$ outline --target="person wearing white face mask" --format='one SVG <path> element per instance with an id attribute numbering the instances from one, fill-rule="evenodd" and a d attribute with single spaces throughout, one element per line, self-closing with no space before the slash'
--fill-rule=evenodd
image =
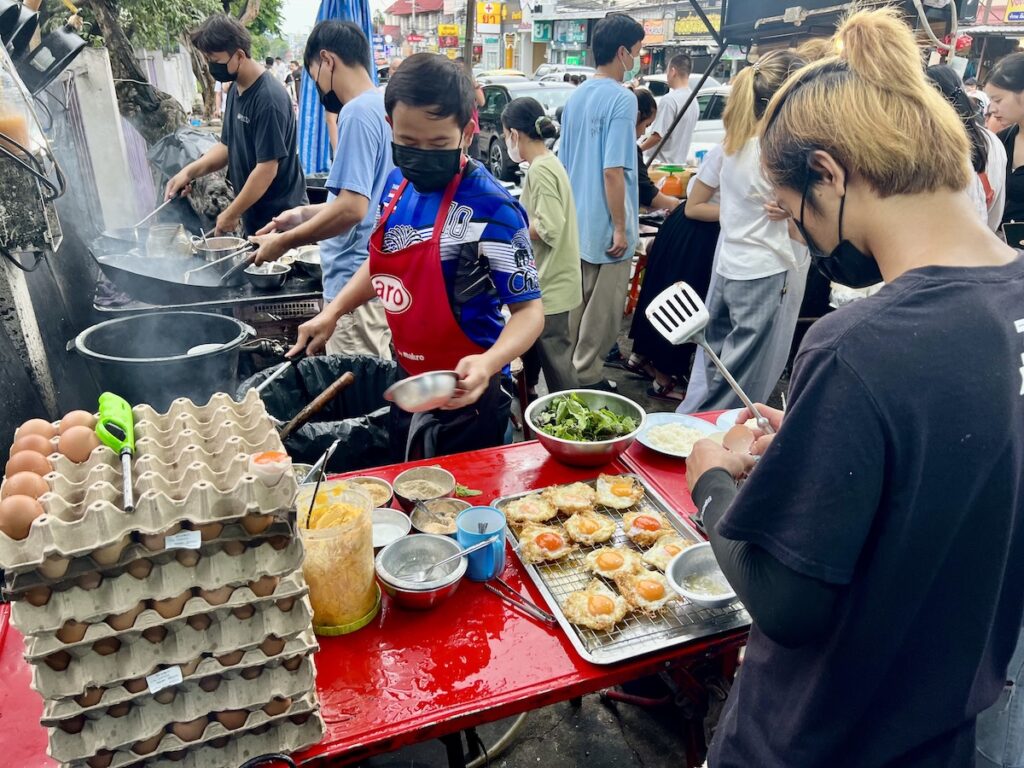
<path id="1" fill-rule="evenodd" d="M 504 110 L 501 117 L 506 146 L 513 162 L 530 164 L 523 181 L 520 202 L 528 213 L 530 238 L 538 269 L 545 318 L 543 331 L 531 350 L 523 356 L 529 388 L 534 391 L 542 369 L 548 391 L 555 392 L 577 387 L 578 381 L 571 359 L 575 343 L 570 331 L 570 313 L 582 303 L 582 283 L 575 201 L 567 174 L 558 159 L 548 148 L 544 140 L 557 137 L 558 127 L 535 98 L 524 97 L 513 100 Z"/>

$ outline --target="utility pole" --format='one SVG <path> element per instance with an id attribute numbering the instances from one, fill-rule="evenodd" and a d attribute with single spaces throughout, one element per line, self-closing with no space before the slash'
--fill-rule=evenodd
<path id="1" fill-rule="evenodd" d="M 465 30 L 465 37 L 463 55 L 467 69 L 471 74 L 473 66 L 473 41 L 476 12 L 476 0 L 467 0 L 467 6 Z"/>

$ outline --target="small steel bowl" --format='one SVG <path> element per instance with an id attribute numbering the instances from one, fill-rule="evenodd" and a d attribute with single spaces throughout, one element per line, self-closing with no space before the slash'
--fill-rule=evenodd
<path id="1" fill-rule="evenodd" d="M 412 527 L 419 533 L 450 536 L 455 537 L 457 530 L 455 523 L 455 518 L 459 512 L 472 506 L 469 502 L 455 498 L 440 498 L 416 504 L 410 516 Z M 444 533 L 429 530 L 425 528 L 439 511 L 450 512 L 452 520 L 451 530 Z"/>
<path id="2" fill-rule="evenodd" d="M 411 514 L 417 502 L 424 502 L 440 498 L 449 497 L 454 494 L 456 483 L 455 477 L 449 472 L 439 467 L 430 466 L 414 468 L 404 471 L 397 476 L 393 484 L 395 495 L 402 509 Z M 442 488 L 443 492 L 429 498 L 418 498 L 414 499 L 403 495 L 402 490 L 403 483 L 414 480 L 424 480 L 436 483 Z"/>
<path id="3" fill-rule="evenodd" d="M 683 586 L 686 579 L 692 576 L 712 576 L 729 586 L 719 566 L 709 543 L 702 543 L 684 549 L 670 561 L 665 571 L 666 578 L 672 588 L 688 601 L 702 607 L 715 608 L 725 607 L 736 599 L 736 594 L 730 586 L 727 592 L 712 595 L 706 592 L 694 591 Z"/>
<path id="4" fill-rule="evenodd" d="M 384 399 L 395 404 L 404 411 L 412 413 L 431 411 L 444 405 L 453 397 L 459 377 L 455 371 L 436 371 L 406 378 L 395 383 L 384 392 Z"/>
<path id="5" fill-rule="evenodd" d="M 375 550 L 386 546 L 408 534 L 411 528 L 410 517 L 403 512 L 388 507 L 374 509 L 372 513 L 373 535 L 373 546 Z"/>
<path id="6" fill-rule="evenodd" d="M 618 394 L 594 390 L 569 390 L 542 396 L 528 407 L 525 416 L 538 441 L 555 459 L 570 466 L 595 467 L 607 464 L 619 457 L 634 441 L 645 425 L 646 413 L 643 408 L 631 400 Z M 605 407 L 619 415 L 633 417 L 638 427 L 629 434 L 609 440 L 590 442 L 571 441 L 546 434 L 537 425 L 537 419 L 553 399 L 574 393 L 589 407 L 595 409 Z"/>
<path id="7" fill-rule="evenodd" d="M 246 277 L 253 286 L 260 290 L 277 290 L 283 287 L 291 271 L 291 267 L 284 264 L 270 263 L 260 266 L 249 266 L 244 271 Z"/>
<path id="8" fill-rule="evenodd" d="M 322 267 L 319 246 L 307 246 L 297 249 L 291 259 L 291 264 L 295 272 L 298 276 L 320 280 L 322 279 Z"/>
<path id="9" fill-rule="evenodd" d="M 391 484 L 384 480 L 376 477 L 368 476 L 358 476 L 346 479 L 349 488 L 361 492 L 370 497 L 374 504 L 378 508 L 389 507 L 394 499 L 394 490 Z M 365 486 L 373 486 L 380 489 L 377 495 L 373 494 L 371 488 Z"/>
<path id="10" fill-rule="evenodd" d="M 433 573 L 442 575 L 429 581 L 419 582 L 406 581 L 396 574 L 421 569 L 459 552 L 461 548 L 457 542 L 445 536 L 414 534 L 399 539 L 383 548 L 375 557 L 375 571 L 383 589 L 398 605 L 413 609 L 429 609 L 447 599 L 456 592 L 468 566 L 468 559 L 463 557 L 441 566 Z"/>

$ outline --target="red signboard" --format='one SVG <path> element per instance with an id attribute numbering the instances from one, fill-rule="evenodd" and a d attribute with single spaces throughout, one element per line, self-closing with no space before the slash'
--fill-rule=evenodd
<path id="1" fill-rule="evenodd" d="M 459 36 L 447 36 L 439 36 L 438 41 L 439 48 L 459 48 Z"/>
<path id="2" fill-rule="evenodd" d="M 416 33 L 411 33 L 405 36 L 405 40 L 410 43 L 417 43 L 422 42 L 426 39 L 423 36 Z"/>

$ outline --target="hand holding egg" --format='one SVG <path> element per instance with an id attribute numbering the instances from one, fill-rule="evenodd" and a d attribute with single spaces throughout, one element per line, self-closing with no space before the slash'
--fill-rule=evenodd
<path id="1" fill-rule="evenodd" d="M 699 479 L 707 472 L 713 469 L 722 468 L 729 472 L 734 478 L 738 479 L 748 472 L 754 465 L 754 457 L 748 454 L 736 453 L 730 451 L 711 440 L 703 439 L 695 443 L 686 462 L 687 471 L 686 476 L 689 488 L 692 494 Z"/>

